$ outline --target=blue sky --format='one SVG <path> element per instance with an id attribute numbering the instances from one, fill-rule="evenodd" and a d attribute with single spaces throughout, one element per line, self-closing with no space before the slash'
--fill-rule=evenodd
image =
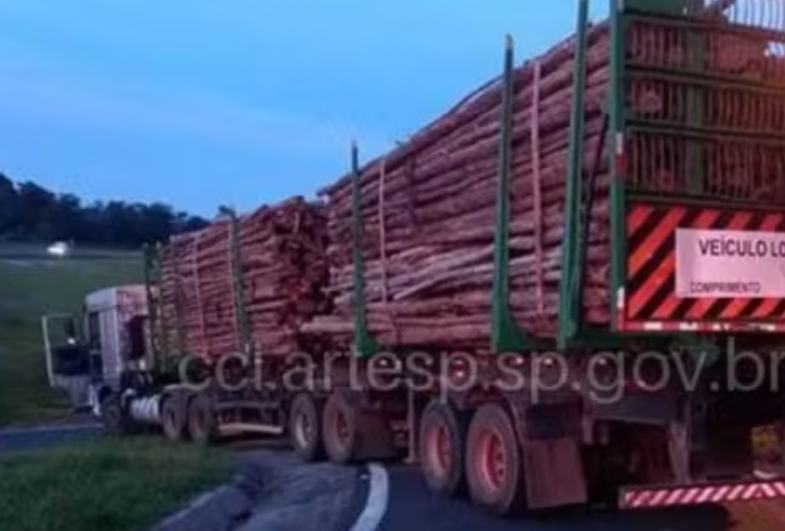
<path id="1" fill-rule="evenodd" d="M 347 166 L 349 141 L 357 137 L 365 158 L 381 152 L 419 128 L 472 89 L 500 71 L 503 35 L 513 34 L 520 62 L 568 34 L 574 28 L 576 0 L 331 0 L 0 0 L 0 169 L 16 180 L 34 180 L 57 191 L 71 191 L 87 199 L 163 200 L 179 208 L 210 216 L 218 204 L 232 204 L 244 210 L 296 194 L 307 195 L 339 177 Z M 607 0 L 592 1 L 595 18 L 605 11 Z"/>

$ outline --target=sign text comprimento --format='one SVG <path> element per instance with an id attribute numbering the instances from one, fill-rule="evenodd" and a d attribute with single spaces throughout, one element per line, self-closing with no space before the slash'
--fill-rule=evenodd
<path id="1" fill-rule="evenodd" d="M 683 298 L 785 298 L 785 233 L 744 231 L 678 229 L 676 235 L 676 295 Z"/>

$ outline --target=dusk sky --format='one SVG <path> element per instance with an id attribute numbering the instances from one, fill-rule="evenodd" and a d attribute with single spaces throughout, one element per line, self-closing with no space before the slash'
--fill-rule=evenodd
<path id="1" fill-rule="evenodd" d="M 73 192 L 86 199 L 160 200 L 199 214 L 212 215 L 220 203 L 246 210 L 296 194 L 311 195 L 320 187 L 337 179 L 347 168 L 349 141 L 358 139 L 365 159 L 380 153 L 418 129 L 484 81 L 500 73 L 504 34 L 513 34 L 519 63 L 574 30 L 577 0 L 329 0 L 157 0 L 0 0 L 0 170 L 16 180 L 33 180 L 58 192 Z M 607 0 L 593 0 L 592 12 L 595 19 L 606 11 Z"/>

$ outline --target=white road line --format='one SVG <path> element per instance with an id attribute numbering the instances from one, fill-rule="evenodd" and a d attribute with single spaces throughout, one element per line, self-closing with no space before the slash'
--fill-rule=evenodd
<path id="1" fill-rule="evenodd" d="M 386 512 L 389 498 L 389 477 L 384 467 L 374 464 L 368 464 L 369 476 L 369 489 L 366 504 L 364 509 L 351 529 L 351 531 L 375 531 L 380 524 Z"/>

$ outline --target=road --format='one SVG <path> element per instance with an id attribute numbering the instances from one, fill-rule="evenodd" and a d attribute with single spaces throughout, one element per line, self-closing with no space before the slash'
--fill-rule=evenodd
<path id="1" fill-rule="evenodd" d="M 732 507 L 712 506 L 646 511 L 605 513 L 577 510 L 565 513 L 502 519 L 487 514 L 464 499 L 454 500 L 445 500 L 428 492 L 416 468 L 391 465 L 388 469 L 390 488 L 390 495 L 386 512 L 378 531 L 410 531 L 414 529 L 426 529 L 430 531 L 453 531 L 457 529 L 472 531 L 711 531 L 779 531 L 785 528 L 785 506 L 771 503 L 747 504 Z"/>
<path id="2" fill-rule="evenodd" d="M 102 432 L 99 424 L 86 423 L 84 424 L 47 426 L 35 428 L 13 429 L 6 429 L 0 430 L 0 452 L 26 450 L 55 447 L 65 444 L 70 444 L 98 436 Z"/>
<path id="3" fill-rule="evenodd" d="M 265 459 L 265 463 L 274 463 L 266 482 L 266 494 L 251 525 L 243 529 L 285 530 L 380 531 L 411 531 L 419 529 L 430 531 L 478 530 L 487 531 L 778 531 L 785 529 L 785 503 L 768 502 L 733 506 L 712 506 L 663 510 L 609 513 L 574 510 L 566 513 L 499 519 L 475 507 L 466 499 L 448 500 L 429 493 L 416 467 L 396 465 L 342 469 L 329 465 L 302 465 L 284 450 L 285 443 L 257 442 L 229 444 L 229 448 L 252 459 L 258 456 L 259 449 L 274 457 Z M 45 447 L 77 442 L 100 434 L 100 428 L 87 425 L 19 430 L 0 430 L 0 452 Z M 374 467 L 384 475 L 383 499 L 379 499 L 379 489 L 375 487 Z"/>

